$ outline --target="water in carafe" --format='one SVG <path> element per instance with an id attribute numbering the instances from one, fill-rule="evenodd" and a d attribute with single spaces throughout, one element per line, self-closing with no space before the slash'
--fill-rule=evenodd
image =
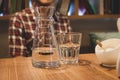
<path id="1" fill-rule="evenodd" d="M 54 7 L 50 6 L 43 6 L 39 7 L 36 7 L 35 10 L 35 16 L 36 24 L 36 28 L 34 36 L 33 44 L 32 53 L 32 63 L 34 67 L 43 68 L 55 68 L 60 66 L 59 56 L 59 52 L 57 43 L 56 38 L 54 34 L 54 30 L 53 26 L 54 20 L 52 17 L 54 12 Z"/>

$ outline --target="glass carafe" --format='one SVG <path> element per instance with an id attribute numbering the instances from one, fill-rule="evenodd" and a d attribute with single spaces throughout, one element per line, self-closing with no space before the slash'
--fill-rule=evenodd
<path id="1" fill-rule="evenodd" d="M 56 38 L 54 34 L 54 30 L 53 26 L 54 20 L 52 16 L 53 16 L 54 11 L 54 7 L 50 6 L 44 7 L 46 6 L 42 6 L 40 7 L 36 7 L 35 9 L 35 13 L 36 27 L 35 34 L 33 42 L 32 55 L 32 63 L 34 67 L 43 68 L 55 68 L 60 66 L 59 57 L 58 44 L 57 46 Z"/>

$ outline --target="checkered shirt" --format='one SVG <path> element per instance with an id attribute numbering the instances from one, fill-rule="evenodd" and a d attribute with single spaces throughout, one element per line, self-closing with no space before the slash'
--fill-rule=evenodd
<path id="1" fill-rule="evenodd" d="M 16 12 L 12 17 L 11 15 L 9 26 L 9 39 L 8 37 L 9 41 L 9 55 L 10 53 L 13 57 L 16 56 L 20 56 L 20 55 L 24 56 L 28 57 L 26 56 L 31 56 L 32 54 L 32 48 L 34 36 L 35 29 L 36 27 L 35 21 L 34 10 L 32 6 L 31 8 L 27 8 L 21 11 L 22 12 Z M 61 28 L 61 30 L 66 30 L 67 32 L 71 29 L 70 26 L 70 22 L 67 17 L 63 15 L 56 11 L 54 14 L 54 17 L 53 18 L 55 19 L 54 28 L 56 32 L 59 32 Z"/>

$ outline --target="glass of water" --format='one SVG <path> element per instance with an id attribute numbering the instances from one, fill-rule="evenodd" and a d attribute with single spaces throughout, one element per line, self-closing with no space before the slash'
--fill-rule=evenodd
<path id="1" fill-rule="evenodd" d="M 60 59 L 61 63 L 66 64 L 77 64 L 78 63 L 78 59 L 80 51 L 81 40 L 82 38 L 82 33 L 76 32 L 71 32 L 69 33 L 62 33 L 57 36 L 57 41 L 59 45 L 60 57 Z"/>

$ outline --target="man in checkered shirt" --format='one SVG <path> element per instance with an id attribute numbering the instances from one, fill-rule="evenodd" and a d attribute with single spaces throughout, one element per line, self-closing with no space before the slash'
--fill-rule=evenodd
<path id="1" fill-rule="evenodd" d="M 22 12 L 17 12 L 10 18 L 9 31 L 9 52 L 13 57 L 16 56 L 20 56 L 20 55 L 24 56 L 28 57 L 26 56 L 31 56 L 32 54 L 32 46 L 34 37 L 34 33 L 36 26 L 35 22 L 34 9 L 37 6 L 46 6 L 53 5 L 53 2 L 56 0 L 33 0 L 33 6 L 31 8 L 27 8 L 21 11 Z M 60 12 L 56 10 L 53 17 L 55 21 L 54 26 L 54 28 L 56 32 L 60 30 L 58 29 L 66 30 L 68 32 L 70 29 L 70 22 L 66 16 L 61 14 Z"/>

